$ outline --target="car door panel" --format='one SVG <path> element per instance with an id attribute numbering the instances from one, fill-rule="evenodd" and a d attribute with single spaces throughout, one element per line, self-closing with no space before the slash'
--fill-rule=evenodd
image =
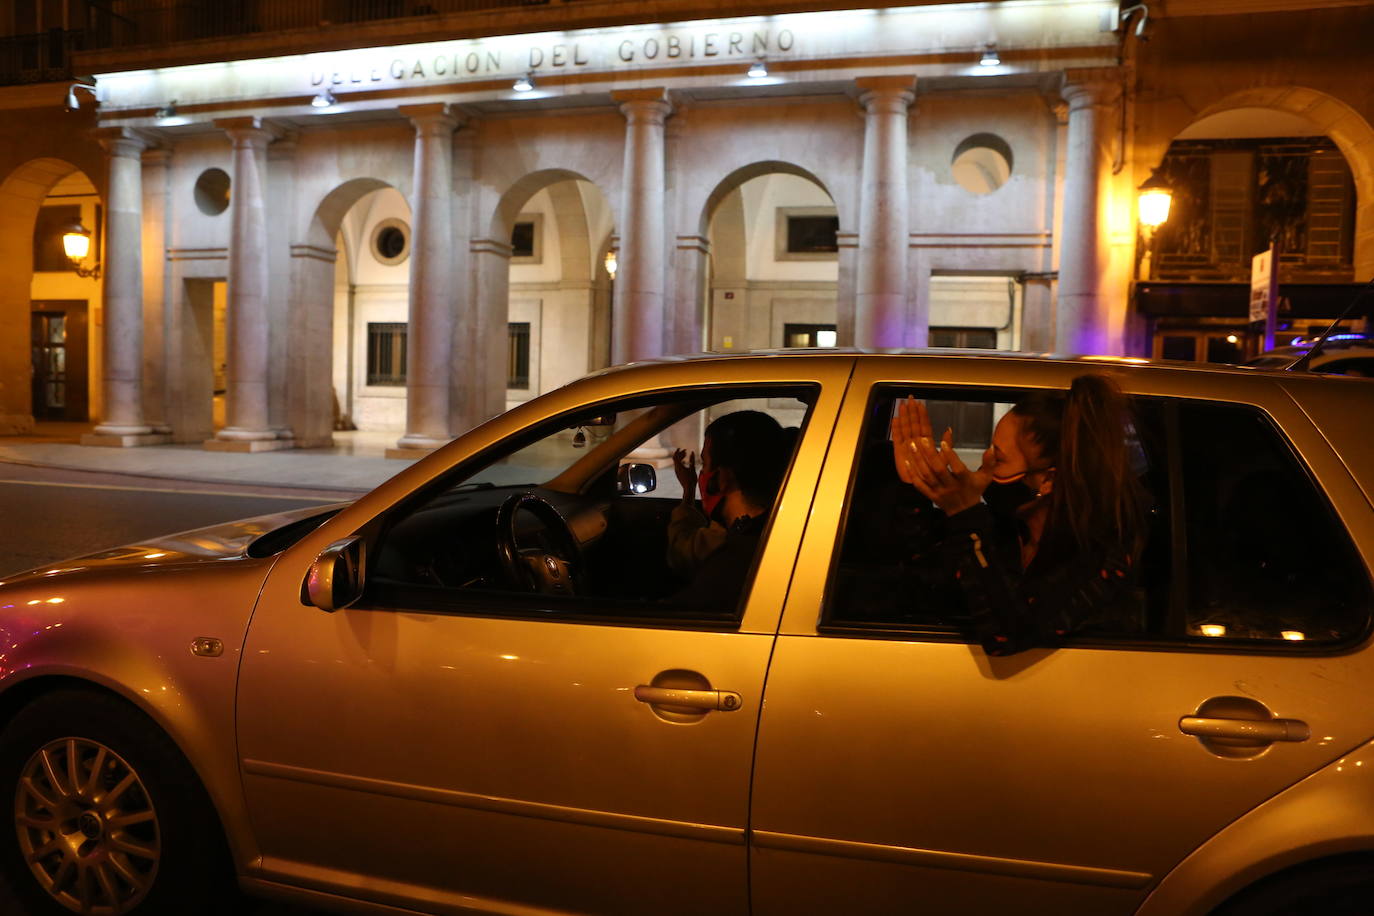
<path id="1" fill-rule="evenodd" d="M 357 875 L 378 874 L 407 885 L 555 908 L 571 902 L 602 912 L 630 911 L 649 902 L 660 912 L 740 911 L 745 891 L 743 847 L 749 758 L 771 636 L 683 631 L 359 609 L 327 614 L 298 607 L 286 627 L 256 626 L 246 651 L 253 657 L 239 702 L 276 710 L 272 720 L 241 728 L 246 784 L 264 854 L 305 867 L 325 866 Z M 713 687 L 739 693 L 741 709 L 708 713 L 690 724 L 665 721 L 634 696 L 634 688 L 673 668 L 699 671 Z M 713 879 L 686 897 L 673 876 L 683 861 L 712 869 Z M 293 687 L 329 699 L 328 705 L 280 701 Z M 518 863 L 534 861 L 539 881 L 528 881 Z"/>
<path id="2" fill-rule="evenodd" d="M 631 622 L 585 598 L 585 619 L 564 606 L 555 614 L 534 595 L 494 607 L 478 593 L 455 593 L 452 607 L 429 611 L 378 603 L 326 613 L 301 604 L 301 587 L 310 563 L 329 543 L 358 533 L 428 482 L 418 471 L 362 508 L 329 522 L 282 556 L 263 589 L 245 648 L 239 696 L 239 746 L 247 802 L 270 879 L 427 911 L 741 913 L 748 911 L 746 838 L 750 772 L 766 668 L 818 474 L 853 363 L 803 359 L 785 367 L 769 361 L 739 361 L 725 374 L 714 368 L 701 383 L 712 397 L 745 385 L 810 384 L 809 412 L 737 623 L 682 625 L 678 614 Z M 601 399 L 628 396 L 605 379 L 593 377 L 496 420 L 478 448 Z M 719 709 L 680 708 L 635 690 L 650 687 L 722 692 Z M 691 367 L 649 367 L 636 378 L 646 391 L 691 389 Z"/>
<path id="3" fill-rule="evenodd" d="M 904 911 L 917 903 L 932 912 L 1129 912 L 1174 865 L 1229 823 L 1374 735 L 1374 713 L 1360 687 L 1374 675 L 1374 652 L 1364 649 L 1328 654 L 1189 650 L 1164 646 L 1072 646 L 993 659 L 957 638 L 823 629 L 817 625 L 851 471 L 847 460 L 858 448 L 870 386 L 883 380 L 958 384 L 958 377 L 903 380 L 877 366 L 857 372 L 832 444 L 773 657 L 760 729 L 752 812 L 751 872 L 754 907 L 757 913 L 825 912 L 838 903 L 836 888 L 860 887 L 852 911 Z M 1241 756 L 1180 730 L 1181 718 L 1210 715 L 1204 704 L 1223 699 L 1229 706 L 1257 704 L 1271 716 L 1306 724 L 1307 740 L 1284 740 Z M 1370 525 L 1370 506 L 1303 416 L 1278 390 L 1263 406 L 1288 429 L 1304 434 L 1303 455 L 1361 544 Z M 1066 386 L 1081 367 L 1044 367 L 982 379 L 987 385 Z M 1147 394 L 1187 396 L 1185 381 L 1168 378 L 1151 392 L 1151 375 L 1134 380 Z"/>

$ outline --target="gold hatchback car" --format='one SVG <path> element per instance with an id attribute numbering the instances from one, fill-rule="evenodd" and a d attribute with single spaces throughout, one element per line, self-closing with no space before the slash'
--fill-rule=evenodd
<path id="1" fill-rule="evenodd" d="M 1374 553 L 1374 385 L 1366 380 L 1113 360 L 1052 360 L 1006 354 L 797 352 L 658 361 L 603 371 L 492 419 L 349 505 L 185 533 L 13 576 L 0 587 L 0 796 L 12 805 L 11 825 L 0 830 L 0 866 L 33 913 L 233 913 L 232 890 L 351 913 L 641 914 L 1370 912 L 1374 907 L 1374 655 L 1370 642 Z M 997 430 L 1028 394 L 1064 392 L 1082 375 L 1110 376 L 1130 400 L 1130 484 L 1144 487 L 1143 544 L 1120 587 L 1128 625 L 1063 627 L 1019 652 L 987 651 L 969 609 L 909 522 L 931 508 L 900 459 L 929 445 L 916 406 L 953 469 L 1000 456 Z M 771 457 L 728 438 L 720 419 L 744 413 L 767 434 Z M 712 523 L 702 508 L 750 502 L 761 510 Z M 773 476 L 750 491 L 739 468 L 764 457 Z M 692 468 L 707 434 L 701 478 Z"/>

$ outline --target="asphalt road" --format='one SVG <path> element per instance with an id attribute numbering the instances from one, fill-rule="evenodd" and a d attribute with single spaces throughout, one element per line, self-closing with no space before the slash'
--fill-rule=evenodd
<path id="1" fill-rule="evenodd" d="M 0 463 L 0 576 L 151 537 L 242 518 L 340 501 L 357 494 L 323 491 L 303 491 L 278 488 L 192 483 L 150 478 L 58 470 Z M 323 916 L 315 910 L 265 903 L 244 909 L 248 916 Z M 0 914 L 22 916 L 23 910 L 0 877 Z M 0 829 L 13 829 L 2 823 Z"/>

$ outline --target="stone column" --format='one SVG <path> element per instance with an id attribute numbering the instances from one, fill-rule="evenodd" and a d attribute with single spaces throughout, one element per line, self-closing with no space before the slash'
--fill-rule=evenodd
<path id="1" fill-rule="evenodd" d="M 166 339 L 166 308 L 169 268 L 166 249 L 168 232 L 174 218 L 170 195 L 169 180 L 171 153 L 170 149 L 149 149 L 142 154 L 143 212 L 143 309 L 145 320 L 142 387 L 145 418 L 157 434 L 170 434 L 172 430 L 167 422 L 166 387 L 167 380 Z"/>
<path id="2" fill-rule="evenodd" d="M 899 347 L 907 345 L 924 346 L 927 328 L 907 330 L 908 187 L 907 182 L 907 113 L 914 96 L 914 77 L 873 77 L 856 80 L 865 113 L 865 129 L 860 191 L 859 222 L 859 245 L 855 297 L 854 344 L 859 347 Z"/>
<path id="3" fill-rule="evenodd" d="M 144 419 L 142 381 L 143 342 L 142 181 L 142 153 L 149 143 L 141 136 L 127 128 L 104 128 L 94 133 L 108 155 L 108 195 L 106 206 L 102 341 L 104 418 L 91 434 L 82 437 L 83 445 L 132 446 L 169 441 L 166 436 L 152 436 L 153 429 Z"/>
<path id="4" fill-rule="evenodd" d="M 1062 227 L 1059 242 L 1058 300 L 1056 311 L 1056 350 L 1070 354 L 1105 354 L 1112 353 L 1109 303 L 1101 291 L 1108 258 L 1108 240 L 1104 237 L 1106 196 L 1104 190 L 1111 167 L 1110 141 L 1113 119 L 1109 116 L 1119 94 L 1120 82 L 1117 71 L 1107 68 L 1066 70 L 1061 93 L 1068 107 Z"/>
<path id="5" fill-rule="evenodd" d="M 227 339 L 227 361 L 226 426 L 204 445 L 213 450 L 256 451 L 290 448 L 292 441 L 278 438 L 278 431 L 271 427 L 269 408 L 269 273 L 265 195 L 266 149 L 275 135 L 255 117 L 221 119 L 214 123 L 227 133 L 233 148 L 233 169 L 230 200 L 231 234 L 228 257 L 226 333 Z"/>
<path id="6" fill-rule="evenodd" d="M 612 325 L 612 363 L 617 364 L 663 355 L 666 236 L 664 213 L 665 176 L 664 125 L 671 107 L 662 88 L 613 92 L 627 124 L 622 187 L 622 217 L 618 228 L 620 240 Z"/>
<path id="7" fill-rule="evenodd" d="M 453 436 L 450 426 L 450 370 L 454 324 L 454 290 L 450 267 L 452 256 L 452 185 L 453 135 L 459 121 L 445 103 L 403 106 L 398 110 L 410 119 L 415 129 L 407 355 L 407 433 L 397 443 L 398 449 L 434 449 L 447 443 Z"/>

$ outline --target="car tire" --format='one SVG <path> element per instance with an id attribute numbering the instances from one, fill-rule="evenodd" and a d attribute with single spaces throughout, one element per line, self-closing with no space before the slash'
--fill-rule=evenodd
<path id="1" fill-rule="evenodd" d="M 1374 860 L 1366 855 L 1336 859 L 1292 869 L 1263 880 L 1241 892 L 1213 911 L 1213 916 L 1287 916 L 1299 914 L 1320 914 L 1324 916 L 1367 916 L 1374 911 Z"/>
<path id="2" fill-rule="evenodd" d="M 0 735 L 0 799 L 5 800 L 8 824 L 0 825 L 0 868 L 13 893 L 32 916 L 69 914 L 92 910 L 117 916 L 239 912 L 232 865 L 217 814 L 193 770 L 174 743 L 148 717 L 116 697 L 93 690 L 71 689 L 44 695 L 19 711 Z"/>

